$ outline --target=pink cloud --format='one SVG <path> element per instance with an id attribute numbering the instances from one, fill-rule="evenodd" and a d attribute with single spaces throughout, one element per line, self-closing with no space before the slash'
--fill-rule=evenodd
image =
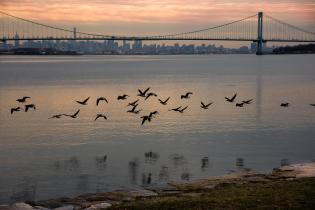
<path id="1" fill-rule="evenodd" d="M 1 10 L 14 15 L 41 22 L 69 22 L 77 24 L 118 23 L 140 24 L 144 23 L 173 24 L 177 23 L 182 24 L 186 23 L 200 25 L 213 25 L 239 19 L 256 13 L 259 11 L 263 11 L 274 17 L 284 20 L 291 23 L 302 23 L 308 25 L 314 26 L 315 14 L 315 3 L 310 0 L 280 0 L 276 1 L 270 0 L 239 0 L 235 1 L 219 0 L 197 0 L 193 1 L 189 0 L 91 0 L 87 1 L 83 0 L 47 0 L 43 1 L 39 0 L 1 0 L 0 4 Z"/>

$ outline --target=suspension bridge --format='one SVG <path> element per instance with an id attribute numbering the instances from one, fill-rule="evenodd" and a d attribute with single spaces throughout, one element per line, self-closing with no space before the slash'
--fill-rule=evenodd
<path id="1" fill-rule="evenodd" d="M 19 17 L 0 11 L 0 39 L 2 42 L 19 40 L 126 40 L 130 41 L 137 40 L 150 40 L 154 41 L 173 40 L 201 40 L 224 41 L 242 41 L 257 42 L 257 55 L 262 55 L 263 43 L 270 42 L 315 42 L 315 33 L 287 23 L 260 12 L 259 13 L 248 17 L 224 24 L 212 27 L 187 32 L 161 35 L 145 36 L 130 36 L 110 35 L 89 33 L 78 31 L 75 28 L 72 30 L 56 27 L 36 22 Z"/>

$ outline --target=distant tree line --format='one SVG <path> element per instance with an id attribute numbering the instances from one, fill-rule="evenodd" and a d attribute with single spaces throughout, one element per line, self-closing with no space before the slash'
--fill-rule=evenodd
<path id="1" fill-rule="evenodd" d="M 273 49 L 273 53 L 276 54 L 302 54 L 315 53 L 315 44 L 305 44 L 307 45 L 302 45 L 290 46 L 280 47 Z"/>

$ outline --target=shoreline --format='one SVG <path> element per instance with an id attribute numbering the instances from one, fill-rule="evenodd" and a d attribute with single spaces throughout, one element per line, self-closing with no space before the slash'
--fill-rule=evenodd
<path id="1" fill-rule="evenodd" d="M 10 205 L 0 205 L 0 210 L 36 210 L 34 209 L 47 210 L 53 209 L 60 210 L 78 210 L 83 209 L 87 210 L 116 209 L 142 209 L 141 207 L 137 207 L 139 203 L 148 205 L 155 205 L 157 201 L 169 202 L 178 199 L 178 204 L 188 201 L 194 201 L 196 198 L 201 199 L 203 194 L 209 192 L 217 192 L 228 189 L 229 187 L 234 186 L 247 187 L 252 185 L 256 188 L 259 189 L 266 185 L 270 185 L 282 183 L 283 186 L 290 185 L 286 183 L 293 183 L 301 181 L 301 183 L 308 182 L 315 184 L 315 161 L 313 162 L 283 166 L 278 168 L 274 168 L 271 173 L 257 173 L 253 171 L 243 171 L 230 173 L 222 176 L 210 177 L 198 180 L 186 182 L 171 182 L 167 184 L 167 186 L 160 187 L 150 186 L 138 189 L 130 190 L 119 190 L 110 192 L 98 193 L 88 193 L 72 198 L 58 198 L 39 201 L 25 201 L 25 203 L 17 203 Z M 200 200 L 199 204 L 203 204 L 203 200 Z"/>

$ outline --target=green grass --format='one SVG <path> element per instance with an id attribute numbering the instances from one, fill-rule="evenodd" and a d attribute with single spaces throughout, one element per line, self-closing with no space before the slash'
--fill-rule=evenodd
<path id="1" fill-rule="evenodd" d="M 181 196 L 154 197 L 121 204 L 116 206 L 112 206 L 109 210 L 173 210 L 204 210 L 213 209 L 226 210 L 267 209 L 265 210 L 277 209 L 290 210 L 288 209 L 315 210 L 315 178 L 304 178 L 302 179 L 287 181 L 274 181 L 266 183 L 233 184 L 226 184 L 214 189 L 205 190 L 203 189 L 196 189 L 187 191 Z"/>

